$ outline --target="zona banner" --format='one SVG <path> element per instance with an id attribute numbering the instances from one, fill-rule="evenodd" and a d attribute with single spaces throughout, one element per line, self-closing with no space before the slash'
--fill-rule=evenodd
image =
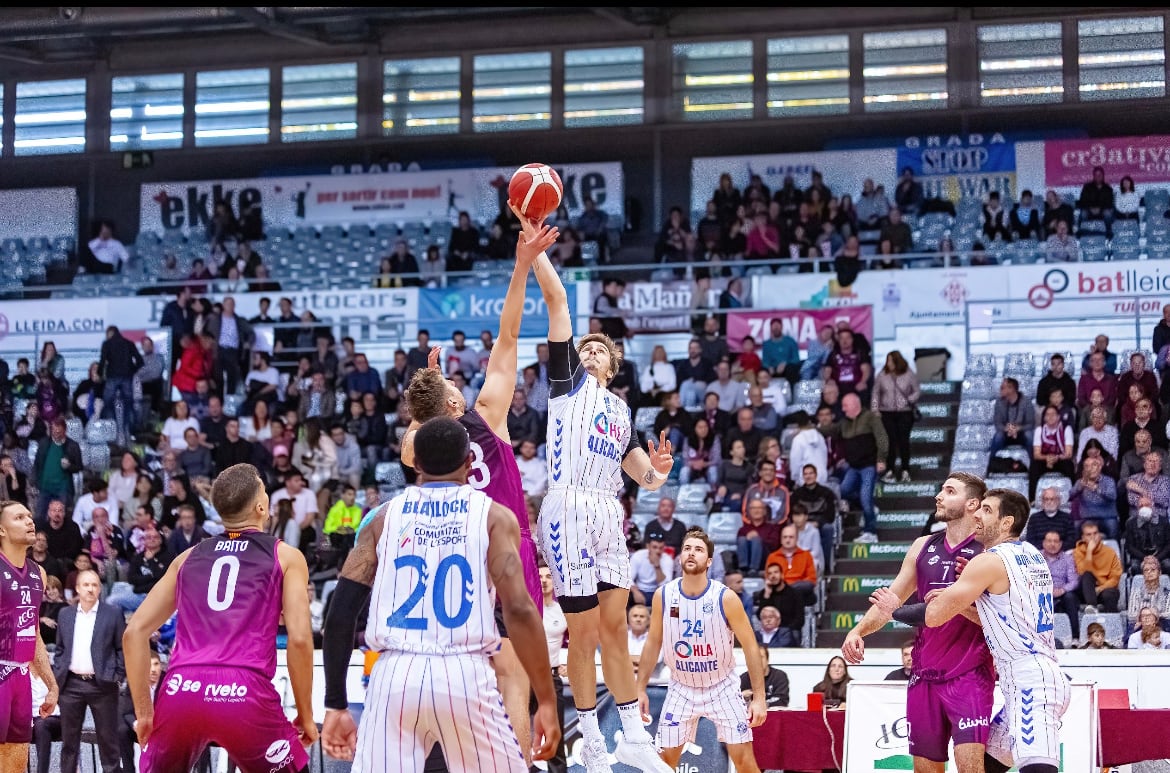
<path id="1" fill-rule="evenodd" d="M 727 342 L 732 351 L 740 351 L 743 337 L 751 335 L 759 348 L 771 335 L 771 319 L 781 319 L 784 334 L 791 336 L 802 350 L 807 348 L 810 341 L 816 339 L 818 330 L 825 324 L 834 325 L 841 321 L 848 321 L 853 330 L 861 333 L 872 342 L 874 337 L 873 312 L 871 306 L 846 306 L 820 309 L 809 308 L 762 311 L 738 311 L 727 314 Z"/>

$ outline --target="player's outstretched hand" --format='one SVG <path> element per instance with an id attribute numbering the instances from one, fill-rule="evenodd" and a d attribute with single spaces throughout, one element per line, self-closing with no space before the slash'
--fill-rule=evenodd
<path id="1" fill-rule="evenodd" d="M 309 749 L 315 744 L 318 739 L 318 730 L 315 721 L 312 716 L 304 717 L 298 714 L 294 724 L 298 731 L 299 740 L 305 749 Z"/>
<path id="2" fill-rule="evenodd" d="M 440 346 L 432 346 L 428 355 L 428 368 L 435 369 L 439 369 L 440 358 L 442 349 Z"/>
<path id="3" fill-rule="evenodd" d="M 556 714 L 556 708 L 555 703 L 551 705 L 538 705 L 533 721 L 533 733 L 532 756 L 534 760 L 547 760 L 552 758 L 557 751 L 561 738 L 559 723 Z"/>
<path id="4" fill-rule="evenodd" d="M 321 734 L 322 745 L 327 754 L 336 759 L 348 761 L 352 761 L 356 750 L 357 734 L 357 727 L 350 712 L 346 710 L 327 710 Z"/>
<path id="5" fill-rule="evenodd" d="M 672 452 L 672 446 L 666 435 L 666 430 L 663 430 L 660 435 L 659 443 L 656 445 L 652 437 L 647 439 L 648 451 L 652 466 L 659 473 L 665 475 L 669 473 L 673 467 L 674 463 Z"/>
<path id="6" fill-rule="evenodd" d="M 859 664 L 863 661 L 865 646 L 863 638 L 854 631 L 850 631 L 847 635 L 842 645 L 842 655 L 847 663 L 855 665 Z"/>
<path id="7" fill-rule="evenodd" d="M 758 727 L 763 724 L 766 719 L 767 713 L 766 699 L 762 696 L 753 697 L 748 706 L 748 717 L 749 723 L 752 728 Z"/>
<path id="8" fill-rule="evenodd" d="M 516 250 L 517 264 L 523 267 L 529 267 L 541 253 L 546 251 L 556 243 L 559 236 L 559 230 L 556 226 L 544 225 L 534 225 L 529 221 L 522 219 L 524 226 L 523 232 L 519 235 Z"/>
<path id="9" fill-rule="evenodd" d="M 138 717 L 135 721 L 133 726 L 140 746 L 145 747 L 147 744 L 153 732 L 153 717 Z"/>

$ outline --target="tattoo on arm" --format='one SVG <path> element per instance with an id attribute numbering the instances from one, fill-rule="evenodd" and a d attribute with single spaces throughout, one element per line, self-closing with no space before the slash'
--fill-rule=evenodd
<path id="1" fill-rule="evenodd" d="M 357 543 L 346 558 L 339 576 L 367 586 L 372 586 L 377 568 L 377 556 L 376 547 L 382 531 L 384 515 L 379 515 L 362 530 Z"/>
<path id="2" fill-rule="evenodd" d="M 642 478 L 642 483 L 646 486 L 652 486 L 655 481 L 654 471 L 652 467 L 646 471 Z"/>
<path id="3" fill-rule="evenodd" d="M 501 579 L 523 574 L 523 568 L 520 562 L 518 554 L 513 551 L 507 551 L 499 556 L 489 564 L 489 572 L 493 579 L 493 582 L 497 582 Z"/>

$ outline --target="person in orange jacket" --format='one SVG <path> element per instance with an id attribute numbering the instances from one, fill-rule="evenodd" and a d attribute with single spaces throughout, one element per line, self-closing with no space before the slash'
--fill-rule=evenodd
<path id="1" fill-rule="evenodd" d="M 797 528 L 790 520 L 781 527 L 780 538 L 780 547 L 768 556 L 765 565 L 778 564 L 783 572 L 785 583 L 800 592 L 804 598 L 806 606 L 815 603 L 817 577 L 814 558 L 810 551 L 800 548 L 797 544 Z"/>
<path id="2" fill-rule="evenodd" d="M 1119 585 L 1122 574 L 1122 567 L 1119 555 L 1112 547 L 1103 544 L 1103 535 L 1097 521 L 1090 519 L 1081 523 L 1081 538 L 1076 544 L 1073 553 L 1076 569 L 1081 581 L 1079 594 L 1086 606 L 1084 611 L 1089 613 L 1102 612 L 1117 612 L 1120 595 Z"/>

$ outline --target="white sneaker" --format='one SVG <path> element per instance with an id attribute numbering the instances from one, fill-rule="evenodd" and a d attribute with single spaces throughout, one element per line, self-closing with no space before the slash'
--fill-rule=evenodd
<path id="1" fill-rule="evenodd" d="M 870 543 L 870 544 L 879 542 L 879 538 L 878 535 L 872 532 L 863 531 L 854 541 L 856 543 Z"/>
<path id="2" fill-rule="evenodd" d="M 618 762 L 649 773 L 674 773 L 671 767 L 664 762 L 658 754 L 652 742 L 633 743 L 624 739 L 617 744 L 614 754 Z"/>
<path id="3" fill-rule="evenodd" d="M 594 744 L 585 744 L 581 753 L 581 759 L 584 764 L 587 773 L 612 773 L 612 768 L 609 762 L 609 756 L 607 748 L 604 742 Z"/>

